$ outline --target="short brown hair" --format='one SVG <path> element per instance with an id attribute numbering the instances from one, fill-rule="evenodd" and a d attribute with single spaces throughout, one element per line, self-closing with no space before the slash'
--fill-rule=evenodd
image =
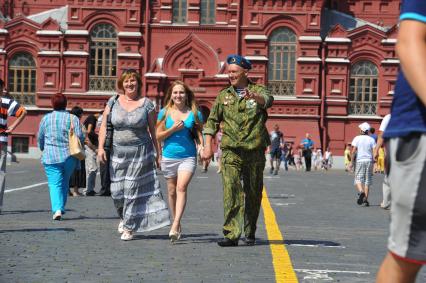
<path id="1" fill-rule="evenodd" d="M 120 77 L 117 83 L 117 88 L 123 91 L 124 91 L 123 84 L 123 82 L 127 79 L 131 77 L 133 77 L 137 80 L 138 84 L 138 92 L 139 96 L 141 94 L 142 80 L 140 75 L 135 69 L 124 70 Z"/>
<path id="2" fill-rule="evenodd" d="M 66 96 L 60 93 L 59 93 L 52 96 L 51 101 L 52 106 L 54 110 L 65 110 L 67 105 L 67 100 Z"/>

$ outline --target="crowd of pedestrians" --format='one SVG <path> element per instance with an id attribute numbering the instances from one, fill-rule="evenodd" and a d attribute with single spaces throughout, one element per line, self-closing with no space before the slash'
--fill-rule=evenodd
<path id="1" fill-rule="evenodd" d="M 221 162 L 218 171 L 222 176 L 224 217 L 223 238 L 217 242 L 220 247 L 237 246 L 243 234 L 246 245 L 254 245 L 263 189 L 263 173 L 266 162 L 265 154 L 269 146 L 270 174 L 277 175 L 282 162 L 286 171 L 292 166 L 297 170 L 329 170 L 333 165 L 333 155 L 328 146 L 324 152 L 316 146 L 309 133 L 299 142 L 288 142 L 277 124 L 269 134 L 266 128 L 267 110 L 272 104 L 273 98 L 265 87 L 249 80 L 250 61 L 239 55 L 231 55 L 226 59 L 230 86 L 220 91 L 208 117 L 202 117 L 196 104 L 194 93 L 183 81 L 174 81 L 168 89 L 162 109 L 157 116 L 153 102 L 141 94 L 142 77 L 136 70 L 125 70 L 119 78 L 117 85 L 122 94 L 110 97 L 100 118 L 91 114 L 81 123 L 84 110 L 77 106 L 67 113 L 67 98 L 62 94 L 52 95 L 51 102 L 53 111 L 43 117 L 39 125 L 38 145 L 43 154 L 41 160 L 47 177 L 53 220 L 60 220 L 66 212 L 67 197 L 80 195 L 79 188 L 84 188 L 83 195 L 94 196 L 97 171 L 101 171 L 102 186 L 101 195 L 111 195 L 119 220 L 117 230 L 124 241 L 132 240 L 136 232 L 149 231 L 170 225 L 169 238 L 173 243 L 182 237 L 182 218 L 187 202 L 188 186 L 196 169 L 198 155 L 203 161 L 203 170 L 207 171 L 208 164 L 212 158 L 214 143 L 221 144 L 215 158 Z M 382 208 L 391 210 L 390 234 L 387 254 L 378 273 L 377 282 L 414 282 L 419 269 L 426 263 L 425 208 L 426 172 L 425 168 L 426 146 L 426 88 L 422 80 L 426 75 L 426 68 L 417 66 L 426 66 L 426 4 L 422 1 L 406 1 L 402 7 L 401 23 L 397 47 L 403 69 L 398 78 L 391 115 L 386 115 L 377 133 L 367 122 L 358 125 L 359 133 L 344 150 L 345 170 L 354 174 L 354 183 L 357 193 L 356 204 L 368 207 L 373 172 L 384 173 Z M 0 161 L 0 212 L 4 191 L 7 134 L 13 131 L 24 119 L 27 111 L 14 100 L 3 96 L 0 111 L 2 118 L 0 137 L 1 152 Z M 71 136 L 77 137 L 85 154 L 85 160 L 71 153 Z M 160 191 L 157 169 L 162 171 L 167 182 L 168 206 Z M 19 117 L 7 128 L 7 116 Z M 0 79 L 0 89 L 5 87 Z M 99 132 L 95 129 L 99 121 Z"/>

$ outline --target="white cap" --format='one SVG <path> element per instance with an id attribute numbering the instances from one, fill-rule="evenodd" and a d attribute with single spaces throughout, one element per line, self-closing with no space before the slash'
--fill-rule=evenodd
<path id="1" fill-rule="evenodd" d="M 366 122 L 363 123 L 358 126 L 361 130 L 361 131 L 365 132 L 370 130 L 370 125 Z"/>

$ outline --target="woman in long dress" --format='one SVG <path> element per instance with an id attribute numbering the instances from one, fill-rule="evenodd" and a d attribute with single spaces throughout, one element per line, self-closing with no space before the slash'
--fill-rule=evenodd
<path id="1" fill-rule="evenodd" d="M 109 166 L 111 183 L 111 194 L 120 219 L 118 230 L 123 241 L 132 240 L 135 232 L 149 231 L 170 225 L 169 212 L 166 204 L 162 197 L 159 184 L 154 165 L 159 163 L 159 147 L 157 142 L 155 129 L 156 117 L 153 103 L 141 94 L 141 77 L 134 69 L 123 72 L 118 82 L 118 87 L 125 93 L 117 98 L 113 97 L 109 100 L 105 109 L 99 134 L 99 141 L 98 156 L 101 162 L 105 162 L 107 158 L 104 148 L 106 133 L 107 116 L 111 114 L 111 121 L 114 129 L 112 147 Z"/>

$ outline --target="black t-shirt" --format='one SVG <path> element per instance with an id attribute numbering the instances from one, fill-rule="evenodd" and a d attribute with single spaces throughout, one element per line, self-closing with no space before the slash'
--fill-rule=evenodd
<path id="1" fill-rule="evenodd" d="M 92 127 L 93 131 L 94 131 L 96 127 L 97 119 L 93 114 L 90 114 L 86 119 L 84 122 L 84 125 L 87 130 L 88 128 L 89 127 L 87 126 L 92 125 Z"/>
<path id="2" fill-rule="evenodd" d="M 93 145 L 97 147 L 98 145 L 98 134 L 95 133 L 95 131 L 97 120 L 95 116 L 91 114 L 91 115 L 88 116 L 84 122 L 84 125 L 87 130 L 89 127 L 89 125 L 92 125 L 92 131 L 88 133 L 87 134 L 89 140 Z"/>

